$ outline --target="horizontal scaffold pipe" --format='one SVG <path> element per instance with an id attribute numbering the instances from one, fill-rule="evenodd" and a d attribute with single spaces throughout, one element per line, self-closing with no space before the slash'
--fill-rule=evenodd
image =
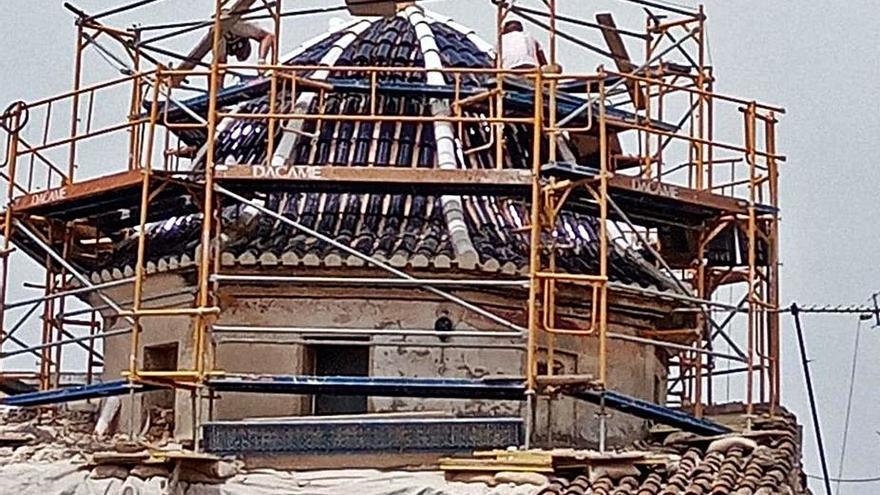
<path id="1" fill-rule="evenodd" d="M 501 331 L 481 331 L 459 330 L 442 331 L 422 329 L 389 329 L 306 327 L 260 326 L 238 325 L 214 325 L 212 330 L 216 333 L 254 333 L 277 334 L 312 334 L 394 336 L 435 337 L 447 338 L 456 337 L 481 338 L 503 338 L 520 339 L 524 338 L 524 334 L 519 332 Z"/>
<path id="2" fill-rule="evenodd" d="M 431 285 L 438 286 L 479 286 L 502 287 L 518 287 L 527 288 L 530 280 L 480 279 L 437 279 L 433 278 L 421 279 L 416 279 L 353 277 L 330 277 L 278 276 L 246 275 L 236 275 L 216 274 L 211 277 L 212 281 L 221 282 L 272 283 L 321 284 L 366 285 L 409 286 Z"/>
<path id="3" fill-rule="evenodd" d="M 746 362 L 746 360 L 738 356 L 711 351 L 706 349 L 652 339 L 611 332 L 607 334 L 608 338 L 643 344 L 650 345 L 688 352 L 693 352 L 701 354 L 708 355 L 718 358 L 741 362 Z"/>
<path id="4" fill-rule="evenodd" d="M 226 344 L 254 344 L 277 345 L 337 345 L 371 347 L 412 348 L 444 348 L 467 349 L 505 349 L 526 351 L 525 344 L 469 343 L 431 342 L 396 341 L 386 342 L 355 340 L 341 340 L 334 338 L 326 340 L 309 338 L 310 339 L 291 339 L 287 340 L 234 337 L 220 337 L 214 338 L 217 345 Z"/>
<path id="5" fill-rule="evenodd" d="M 17 355 L 47 348 L 52 348 L 85 341 L 96 340 L 120 335 L 129 334 L 132 330 L 130 326 L 126 328 L 94 334 L 70 339 L 43 344 L 0 354 L 0 358 L 6 358 Z"/>
<path id="6" fill-rule="evenodd" d="M 42 296 L 8 303 L 4 308 L 11 309 L 32 304 L 34 304 L 54 299 L 86 293 L 127 284 L 134 281 L 134 277 L 130 277 L 89 286 L 76 288 L 65 291 L 57 292 Z"/>

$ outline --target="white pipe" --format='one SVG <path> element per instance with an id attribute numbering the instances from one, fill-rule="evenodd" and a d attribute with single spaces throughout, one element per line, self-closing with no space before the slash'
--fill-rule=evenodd
<path id="1" fill-rule="evenodd" d="M 479 258 L 471 240 L 465 218 L 462 198 L 458 196 L 447 195 L 440 198 L 450 237 L 457 260 L 462 265 L 477 265 Z M 447 86 L 443 73 L 444 66 L 431 28 L 421 8 L 413 5 L 405 9 L 404 13 L 414 28 L 424 60 L 424 65 L 427 70 L 426 76 L 427 84 L 431 86 Z M 437 161 L 439 169 L 457 169 L 458 165 L 454 127 L 447 121 L 435 121 L 434 128 L 437 151 Z M 435 98 L 431 105 L 433 116 L 448 116 L 450 112 L 448 102 Z"/>
<path id="2" fill-rule="evenodd" d="M 340 39 L 335 42 L 322 58 L 319 65 L 331 67 L 335 65 L 344 50 L 362 33 L 372 24 L 368 21 L 363 20 L 343 26 L 337 31 L 348 31 Z M 293 152 L 298 138 L 301 134 L 301 129 L 303 125 L 303 119 L 287 120 L 284 125 L 282 138 L 278 144 L 271 160 L 272 165 L 283 165 Z M 298 96 L 292 113 L 306 114 L 316 95 L 312 92 L 308 92 Z M 325 80 L 329 75 L 329 70 L 318 70 L 310 78 L 314 80 Z"/>
<path id="3" fill-rule="evenodd" d="M 217 125 L 215 132 L 215 136 L 218 136 L 228 129 L 234 121 L 234 119 L 228 118 L 223 118 Z M 191 163 L 194 165 L 201 163 L 205 159 L 207 152 L 207 141 L 199 150 L 197 154 Z M 239 112 L 247 102 L 241 102 L 231 107 L 230 112 L 235 113 Z M 222 168 L 222 164 L 215 164 L 215 167 L 219 167 Z"/>
<path id="4" fill-rule="evenodd" d="M 355 335 L 388 336 L 476 338 L 506 338 L 520 340 L 524 337 L 521 332 L 500 331 L 458 330 L 442 331 L 423 329 L 384 329 L 362 328 L 326 327 L 270 326 L 233 325 L 214 325 L 211 330 L 215 333 L 290 334 L 298 335 L 302 334 L 313 335 Z"/>

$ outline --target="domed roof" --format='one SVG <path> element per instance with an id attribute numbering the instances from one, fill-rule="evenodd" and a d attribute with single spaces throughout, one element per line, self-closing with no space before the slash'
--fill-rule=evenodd
<path id="1" fill-rule="evenodd" d="M 254 193 L 265 206 L 365 254 L 382 259 L 395 266 L 422 269 L 502 272 L 511 275 L 528 270 L 528 204 L 521 198 L 490 196 L 436 196 L 409 194 L 324 193 L 274 190 Z M 267 158 L 267 124 L 258 120 L 225 118 L 218 125 L 215 164 L 258 165 L 268 162 L 307 165 L 482 169 L 496 167 L 490 127 L 481 123 L 463 125 L 463 134 L 449 132 L 450 124 L 436 123 L 309 120 L 289 121 L 277 126 L 275 153 Z M 357 19 L 308 42 L 283 59 L 287 65 L 340 67 L 383 66 L 424 68 L 428 70 L 379 74 L 383 84 L 422 88 L 453 83 L 443 67 L 491 68 L 495 56 L 492 46 L 460 24 L 412 5 L 391 18 Z M 224 241 L 222 262 L 226 265 L 300 265 L 343 269 L 347 266 L 362 266 L 365 262 L 265 215 L 256 217 L 243 205 L 224 208 Z M 278 112 L 357 115 L 369 113 L 371 105 L 384 115 L 429 116 L 437 112 L 439 97 L 416 91 L 380 92 L 373 103 L 369 92 L 353 87 L 370 81 L 365 72 L 324 70 L 312 72 L 311 79 L 325 79 L 340 88 L 348 82 L 350 90 L 337 90 L 322 99 L 303 91 L 293 103 L 282 88 Z M 577 273 L 597 272 L 597 220 L 587 215 L 567 212 L 560 215 L 555 233 L 558 267 Z M 157 266 L 176 267 L 191 261 L 199 240 L 200 218 L 192 214 L 149 227 L 148 259 Z M 612 280 L 676 291 L 674 282 L 645 260 L 634 250 L 614 241 L 610 266 Z M 220 105 L 239 113 L 268 112 L 268 81 L 257 79 L 225 90 L 219 97 Z M 532 130 L 525 124 L 513 124 L 504 126 L 504 168 L 531 169 Z M 119 245 L 103 266 L 132 268 L 135 237 Z M 181 140 L 200 147 L 205 141 L 199 130 L 178 131 Z M 185 103 L 191 110 L 202 111 L 206 100 L 193 99 Z M 170 121 L 187 121 L 188 112 L 169 111 Z M 475 87 L 485 82 L 472 75 L 461 83 Z M 577 161 L 577 150 L 569 149 L 570 155 Z"/>

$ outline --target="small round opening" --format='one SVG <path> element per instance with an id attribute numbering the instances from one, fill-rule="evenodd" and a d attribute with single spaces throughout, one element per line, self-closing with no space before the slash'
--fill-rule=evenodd
<path id="1" fill-rule="evenodd" d="M 434 328 L 436 332 L 450 333 L 454 330 L 452 321 L 449 317 L 445 316 L 441 316 L 435 320 Z M 445 342 L 449 339 L 449 336 L 441 336 L 440 339 Z"/>

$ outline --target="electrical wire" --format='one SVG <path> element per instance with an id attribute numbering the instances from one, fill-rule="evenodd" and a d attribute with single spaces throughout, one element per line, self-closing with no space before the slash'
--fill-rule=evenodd
<path id="1" fill-rule="evenodd" d="M 213 20 L 199 21 L 195 20 L 145 26 L 139 26 L 135 29 L 139 32 L 158 30 L 178 29 L 172 32 L 165 33 L 140 41 L 138 45 L 143 45 L 180 36 L 205 27 L 213 25 Z M 348 9 L 348 5 L 339 5 L 328 7 L 316 7 L 297 10 L 289 10 L 280 13 L 279 17 L 283 18 L 332 13 Z M 274 19 L 275 14 L 257 14 L 265 9 L 264 5 L 236 12 L 241 14 L 240 20 L 245 22 L 259 20 Z M 381 3 L 389 0 L 372 0 L 362 2 L 358 5 L 366 5 L 372 3 Z M 429 0 L 421 2 L 424 4 L 440 2 L 445 0 Z M 269 2 L 270 8 L 275 2 Z"/>
<path id="2" fill-rule="evenodd" d="M 830 478 L 830 481 L 837 483 L 851 484 L 862 483 L 873 483 L 880 482 L 880 476 L 875 477 L 857 478 Z M 820 476 L 809 474 L 804 475 L 808 478 L 816 480 L 824 480 L 823 476 Z"/>
<path id="3" fill-rule="evenodd" d="M 617 28 L 612 28 L 595 23 L 568 16 L 558 14 L 554 17 L 559 21 L 567 22 L 575 25 L 604 31 L 611 30 L 623 35 L 639 39 L 644 41 L 648 38 L 648 34 Z M 552 14 L 540 10 L 521 6 L 516 6 L 512 8 L 516 11 L 520 11 L 545 18 L 550 18 Z"/>
<path id="4" fill-rule="evenodd" d="M 137 8 L 154 3 L 161 0 L 139 0 L 129 4 L 110 9 L 100 13 L 88 16 L 88 20 L 96 20 L 104 17 L 113 15 L 133 9 Z"/>
<path id="5" fill-rule="evenodd" d="M 836 482 L 835 493 L 839 494 L 840 486 L 844 468 L 851 415 L 857 367 L 862 320 L 858 319 L 855 341 L 853 351 L 848 397 L 845 415 L 841 452 L 838 468 L 838 479 Z"/>
<path id="6" fill-rule="evenodd" d="M 578 38 L 558 29 L 556 31 L 557 36 L 581 47 L 608 58 L 614 59 L 615 58 L 613 54 L 607 51 L 592 45 Z M 539 27 L 547 31 L 551 31 L 551 26 L 538 20 L 527 13 L 521 10 L 517 7 L 513 7 L 512 10 L 515 14 L 534 25 Z"/>
<path id="7" fill-rule="evenodd" d="M 210 26 L 214 21 L 196 20 L 191 20 L 141 26 L 136 27 L 141 32 L 179 28 L 197 28 Z M 297 10 L 290 10 L 281 13 L 281 17 L 286 17 L 317 14 L 323 14 L 346 10 L 349 8 L 347 4 L 325 7 L 313 7 Z M 274 18 L 274 14 L 261 14 L 250 16 L 247 14 L 253 14 L 266 9 L 264 5 L 230 13 L 240 14 L 242 20 L 254 20 Z M 365 0 L 357 3 L 364 5 L 387 2 L 389 0 Z M 441 0 L 430 0 L 422 3 L 434 3 Z M 269 7 L 274 6 L 274 2 L 268 2 Z"/>
<path id="8" fill-rule="evenodd" d="M 639 5 L 657 8 L 678 14 L 691 16 L 699 13 L 691 7 L 686 5 L 674 3 L 667 0 L 620 0 L 622 1 Z"/>

